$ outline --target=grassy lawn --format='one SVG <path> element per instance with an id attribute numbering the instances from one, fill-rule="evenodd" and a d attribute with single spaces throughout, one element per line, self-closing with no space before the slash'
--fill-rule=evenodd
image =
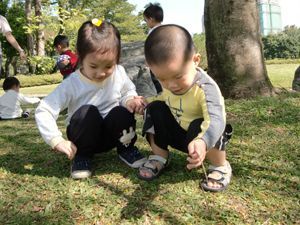
<path id="1" fill-rule="evenodd" d="M 33 94 L 38 96 L 39 95 L 45 95 L 51 92 L 56 88 L 58 84 L 52 84 L 48 85 L 43 85 L 42 87 L 40 86 L 30 87 L 22 88 L 21 91 L 23 94 L 28 95 Z"/>
<path id="2" fill-rule="evenodd" d="M 102 224 L 289 224 L 299 224 L 300 172 L 300 145 L 299 141 L 300 131 L 300 94 L 293 93 L 266 98 L 258 98 L 247 100 L 226 100 L 228 120 L 234 127 L 234 134 L 231 142 L 228 147 L 228 158 L 233 168 L 233 178 L 228 190 L 222 193 L 211 193 L 203 192 L 199 187 L 199 182 L 204 175 L 202 169 L 194 170 L 190 172 L 185 169 L 186 163 L 186 155 L 177 151 L 172 150 L 172 160 L 170 166 L 159 179 L 149 183 L 139 180 L 136 175 L 137 171 L 126 166 L 118 158 L 115 150 L 98 156 L 94 160 L 93 175 L 91 179 L 80 181 L 73 180 L 69 177 L 70 163 L 65 156 L 51 151 L 41 138 L 35 124 L 33 116 L 26 120 L 0 121 L 0 224 Z M 145 154 L 149 154 L 149 148 L 145 140 L 141 136 L 142 118 L 138 117 L 137 132 L 139 136 L 137 145 Z M 64 131 L 64 114 L 58 118 L 58 126 Z"/>
<path id="3" fill-rule="evenodd" d="M 270 64 L 272 65 L 267 65 L 267 67 L 268 75 L 273 85 L 277 87 L 281 87 L 289 89 L 291 89 L 292 83 L 294 76 L 295 71 L 299 65 L 300 64 Z"/>
<path id="4" fill-rule="evenodd" d="M 267 69 L 268 75 L 272 83 L 275 87 L 281 87 L 289 89 L 291 89 L 293 79 L 295 71 L 299 65 L 297 64 L 272 64 L 270 65 L 266 65 Z M 50 84 L 48 85 L 38 86 L 21 88 L 21 92 L 25 94 L 42 95 L 42 96 L 47 94 L 56 88 L 55 87 L 59 84 Z M 61 74 L 56 74 L 54 75 L 47 75 L 44 79 L 40 78 L 40 83 L 45 82 L 43 83 L 47 83 L 48 78 L 49 82 L 48 83 L 55 82 L 60 79 Z M 28 85 L 33 82 L 32 81 L 31 77 L 27 78 L 26 76 L 22 76 L 22 80 L 28 84 Z M 4 92 L 1 87 L 0 92 L 1 96 Z M 0 83 L 2 87 L 2 84 L 3 80 L 1 80 Z"/>
<path id="5" fill-rule="evenodd" d="M 126 166 L 118 159 L 115 150 L 99 156 L 94 161 L 94 176 L 90 179 L 82 181 L 76 181 L 69 178 L 69 171 L 70 163 L 63 155 L 52 152 L 40 137 L 33 118 L 27 120 L 1 121 L 0 152 L 0 224 L 226 224 L 292 224 L 299 223 L 299 190 L 300 186 L 299 173 L 299 143 L 300 129 L 299 120 L 300 94 L 294 94 L 268 98 L 259 98 L 251 100 L 227 101 L 228 121 L 233 124 L 235 130 L 233 138 L 228 149 L 228 157 L 232 165 L 234 176 L 227 192 L 215 194 L 203 192 L 199 187 L 199 182 L 204 172 L 200 169 L 189 172 L 185 169 L 186 161 L 186 155 L 172 150 L 173 159 L 169 168 L 157 181 L 149 183 L 141 181 L 136 177 L 137 171 Z M 139 137 L 137 145 L 144 153 L 148 153 L 148 147 L 144 139 L 140 136 L 141 118 L 138 118 L 138 131 Z M 58 124 L 63 131 L 64 116 L 60 116 Z"/>

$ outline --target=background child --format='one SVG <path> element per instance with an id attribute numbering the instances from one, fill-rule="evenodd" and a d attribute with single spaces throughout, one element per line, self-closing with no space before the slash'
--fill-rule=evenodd
<path id="1" fill-rule="evenodd" d="M 164 16 L 162 7 L 161 7 L 159 3 L 154 3 L 156 4 L 149 3 L 143 13 L 144 19 L 149 29 L 148 34 L 150 34 L 156 27 L 160 26 L 163 20 L 163 16 Z M 160 83 L 159 82 L 153 74 L 153 73 L 150 69 L 150 72 L 151 78 L 156 90 L 157 94 L 158 94 L 162 92 L 162 88 Z"/>
<path id="2" fill-rule="evenodd" d="M 142 97 L 138 97 L 134 85 L 128 77 L 123 67 L 118 64 L 120 56 L 120 36 L 119 32 L 114 25 L 106 21 L 94 19 L 83 23 L 78 32 L 77 45 L 77 50 L 81 67 L 68 78 L 61 83 L 55 90 L 42 100 L 36 111 L 36 122 L 41 134 L 44 139 L 53 149 L 66 154 L 70 160 L 74 158 L 71 170 L 71 176 L 76 179 L 85 178 L 91 176 L 91 160 L 94 154 L 104 152 L 116 147 L 120 159 L 133 168 L 139 168 L 146 160 L 134 145 L 137 138 L 135 131 L 136 123 L 133 112 L 142 112 L 144 106 Z M 58 128 L 55 120 L 57 119 L 60 112 L 68 107 L 67 128 L 67 136 L 69 140 L 65 140 Z"/>
<path id="3" fill-rule="evenodd" d="M 60 54 L 56 64 L 57 67 L 60 71 L 63 76 L 63 79 L 67 78 L 70 74 L 76 70 L 77 66 L 77 62 L 78 60 L 77 55 L 72 52 L 69 48 L 69 41 L 66 35 L 57 35 L 54 40 L 54 42 L 53 44 L 57 53 Z"/>
<path id="4" fill-rule="evenodd" d="M 216 83 L 201 69 L 196 67 L 200 61 L 200 55 L 195 53 L 194 45 L 191 37 L 187 30 L 182 27 L 175 25 L 162 25 L 151 32 L 145 43 L 145 55 L 146 61 L 150 68 L 161 83 L 164 89 L 162 94 L 155 99 L 160 101 L 154 101 L 147 106 L 145 121 L 143 132 L 147 132 L 147 138 L 151 146 L 153 155 L 150 155 L 148 161 L 139 169 L 139 178 L 146 180 L 151 180 L 158 176 L 163 170 L 167 164 L 169 154 L 168 149 L 169 145 L 181 151 L 188 153 L 187 163 L 187 169 L 198 168 L 206 157 L 211 163 L 209 167 L 208 181 L 203 181 L 202 186 L 205 190 L 216 191 L 220 191 L 226 188 L 229 183 L 232 174 L 230 164 L 226 161 L 225 146 L 231 136 L 232 129 L 230 125 L 226 125 L 224 100 Z"/>
<path id="5" fill-rule="evenodd" d="M 37 103 L 41 100 L 40 99 L 36 97 L 27 97 L 20 93 L 19 92 L 20 87 L 20 83 L 18 79 L 14 77 L 8 77 L 4 80 L 3 85 L 3 89 L 5 92 L 0 98 L 0 119 L 8 119 L 23 118 L 27 118 L 29 115 L 29 111 L 26 111 L 24 113 L 21 107 L 22 104 L 33 104 Z"/>

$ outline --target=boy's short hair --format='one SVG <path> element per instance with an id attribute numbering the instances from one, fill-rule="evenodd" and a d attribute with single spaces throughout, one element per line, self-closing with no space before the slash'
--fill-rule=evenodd
<path id="1" fill-rule="evenodd" d="M 164 25 L 158 27 L 152 31 L 146 39 L 144 48 L 145 56 L 146 60 L 149 65 L 153 64 L 158 65 L 169 62 L 179 55 L 182 54 L 184 62 L 188 61 L 192 56 L 195 52 L 195 48 L 192 37 L 188 31 L 184 28 L 178 25 L 172 24 Z"/>
<path id="2" fill-rule="evenodd" d="M 4 91 L 8 90 L 13 88 L 13 86 L 20 86 L 20 83 L 18 79 L 14 77 L 9 77 L 5 78 L 5 79 L 3 83 L 3 87 L 2 85 Z"/>
<path id="3" fill-rule="evenodd" d="M 65 48 L 68 47 L 69 47 L 69 40 L 67 36 L 63 35 L 57 35 L 54 39 L 53 46 L 56 47 L 59 45 L 60 45 Z"/>
<path id="4" fill-rule="evenodd" d="M 143 15 L 147 18 L 152 18 L 156 21 L 158 22 L 162 22 L 164 17 L 163 10 L 159 3 L 153 3 L 155 4 L 150 3 L 145 6 L 145 8 L 146 8 L 143 13 Z"/>
<path id="5" fill-rule="evenodd" d="M 99 51 L 103 54 L 107 52 L 116 52 L 116 61 L 117 65 L 119 62 L 121 51 L 121 37 L 119 32 L 117 28 L 113 24 L 108 21 L 104 20 L 99 26 L 92 23 L 92 21 L 87 21 L 82 24 L 78 31 L 77 41 L 76 45 L 77 53 L 81 62 L 83 61 L 87 54 L 94 52 Z"/>

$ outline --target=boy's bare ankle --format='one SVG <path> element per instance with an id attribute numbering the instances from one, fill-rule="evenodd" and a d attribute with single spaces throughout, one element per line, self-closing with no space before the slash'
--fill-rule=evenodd
<path id="1" fill-rule="evenodd" d="M 169 153 L 168 151 L 160 149 L 152 149 L 152 152 L 154 155 L 158 155 L 166 159 L 168 159 Z"/>

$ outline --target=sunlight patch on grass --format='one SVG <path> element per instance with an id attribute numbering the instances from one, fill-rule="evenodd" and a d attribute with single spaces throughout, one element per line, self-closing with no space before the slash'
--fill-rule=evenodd
<path id="1" fill-rule="evenodd" d="M 272 83 L 275 87 L 279 87 L 291 89 L 292 83 L 294 76 L 294 74 L 299 64 L 269 64 L 271 65 L 266 65 L 268 73 L 268 75 Z"/>

